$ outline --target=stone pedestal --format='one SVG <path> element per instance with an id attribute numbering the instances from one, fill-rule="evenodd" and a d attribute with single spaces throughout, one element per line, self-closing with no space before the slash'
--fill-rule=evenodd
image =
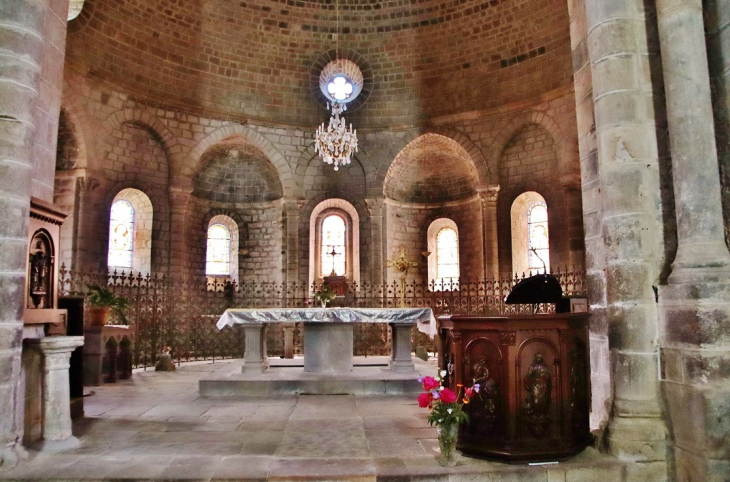
<path id="1" fill-rule="evenodd" d="M 78 440 L 72 436 L 70 409 L 69 376 L 68 371 L 71 352 L 76 348 L 84 345 L 84 338 L 79 336 L 63 336 L 59 337 L 48 337 L 36 340 L 28 340 L 28 345 L 34 349 L 39 350 L 43 358 L 42 407 L 43 418 L 42 435 L 43 439 L 36 443 L 33 448 L 40 451 L 58 451 L 73 448 L 79 444 Z"/>
<path id="2" fill-rule="evenodd" d="M 268 364 L 265 334 L 265 324 L 247 324 L 243 326 L 245 338 L 244 363 L 241 371 L 245 373 L 254 372 L 261 373 L 268 368 Z"/>
<path id="3" fill-rule="evenodd" d="M 342 372 L 353 371 L 353 325 L 341 323 L 304 323 L 303 341 L 304 345 L 304 372 Z"/>
<path id="4" fill-rule="evenodd" d="M 412 372 L 416 370 L 411 355 L 412 349 L 411 330 L 414 325 L 405 323 L 390 323 L 392 330 L 392 344 L 393 348 L 391 362 L 391 367 L 394 372 Z"/>

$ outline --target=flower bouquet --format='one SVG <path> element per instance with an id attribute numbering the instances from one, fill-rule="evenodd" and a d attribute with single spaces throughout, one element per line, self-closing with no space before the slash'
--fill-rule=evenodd
<path id="1" fill-rule="evenodd" d="M 479 383 L 464 390 L 462 395 L 462 385 L 457 383 L 458 394 L 442 385 L 443 378 L 447 371 L 441 371 L 438 377 L 419 377 L 418 380 L 422 385 L 424 392 L 419 395 L 418 400 L 419 407 L 431 409 L 431 413 L 428 418 L 429 425 L 438 427 L 440 454 L 438 458 L 439 463 L 444 466 L 451 466 L 456 465 L 458 458 L 455 448 L 459 426 L 465 422 L 469 422 L 468 414 L 463 410 L 463 406 L 468 403 L 480 389 Z"/>
<path id="2" fill-rule="evenodd" d="M 319 301 L 320 301 L 322 308 L 326 308 L 328 302 L 335 298 L 336 294 L 332 288 L 332 287 L 327 284 L 324 284 L 321 289 L 314 293 L 314 298 Z"/>

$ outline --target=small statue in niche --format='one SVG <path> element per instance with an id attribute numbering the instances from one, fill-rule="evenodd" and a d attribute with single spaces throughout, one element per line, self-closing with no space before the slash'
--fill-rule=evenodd
<path id="1" fill-rule="evenodd" d="M 48 254 L 49 246 L 44 241 L 40 235 L 36 235 L 33 239 L 32 245 L 35 244 L 35 248 L 31 253 L 29 257 L 29 293 L 32 304 L 29 308 L 41 309 L 50 307 L 49 292 L 50 294 L 50 274 L 52 270 L 53 257 Z"/>
<path id="2" fill-rule="evenodd" d="M 487 433 L 493 431 L 497 424 L 498 420 L 498 406 L 499 388 L 495 380 L 489 376 L 489 371 L 486 360 L 482 359 L 472 365 L 472 372 L 473 376 L 472 385 L 480 384 L 480 389 L 475 399 L 472 399 L 472 405 L 469 412 L 473 419 L 473 429 L 478 432 Z"/>
<path id="3" fill-rule="evenodd" d="M 552 381 L 551 369 L 544 360 L 544 356 L 540 353 L 537 353 L 524 379 L 524 383 L 526 394 L 524 409 L 529 430 L 535 437 L 540 438 L 544 436 L 551 421 L 549 415 L 551 401 Z"/>

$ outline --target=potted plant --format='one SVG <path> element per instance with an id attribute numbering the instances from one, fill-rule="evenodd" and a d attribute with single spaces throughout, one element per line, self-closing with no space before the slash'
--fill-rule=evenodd
<path id="1" fill-rule="evenodd" d="M 89 313 L 89 325 L 93 327 L 100 327 L 108 324 L 110 313 L 123 324 L 127 325 L 127 320 L 125 315 L 125 311 L 129 306 L 129 299 L 117 295 L 108 288 L 95 285 L 87 285 L 88 290 L 86 298 L 90 306 Z"/>
<path id="2" fill-rule="evenodd" d="M 326 308 L 328 302 L 335 298 L 336 295 L 332 287 L 325 283 L 320 290 L 314 293 L 314 298 L 320 301 L 322 308 Z"/>

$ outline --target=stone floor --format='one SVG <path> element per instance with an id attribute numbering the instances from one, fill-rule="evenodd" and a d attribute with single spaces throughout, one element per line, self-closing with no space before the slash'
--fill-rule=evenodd
<path id="1" fill-rule="evenodd" d="M 183 366 L 174 372 L 136 372 L 131 380 L 89 389 L 85 404 L 85 418 L 74 423 L 74 432 L 81 442 L 80 448 L 60 454 L 30 453 L 28 459 L 12 470 L 0 473 L 0 479 L 21 480 L 88 480 L 93 479 L 174 480 L 211 480 L 424 481 L 488 481 L 607 482 L 624 480 L 624 467 L 613 459 L 589 449 L 569 461 L 543 466 L 509 465 L 463 457 L 457 467 L 441 468 L 433 457 L 437 452 L 436 431 L 426 423 L 427 410 L 419 409 L 413 396 L 308 395 L 273 397 L 202 398 L 198 393 L 198 380 L 221 367 L 221 362 Z"/>

